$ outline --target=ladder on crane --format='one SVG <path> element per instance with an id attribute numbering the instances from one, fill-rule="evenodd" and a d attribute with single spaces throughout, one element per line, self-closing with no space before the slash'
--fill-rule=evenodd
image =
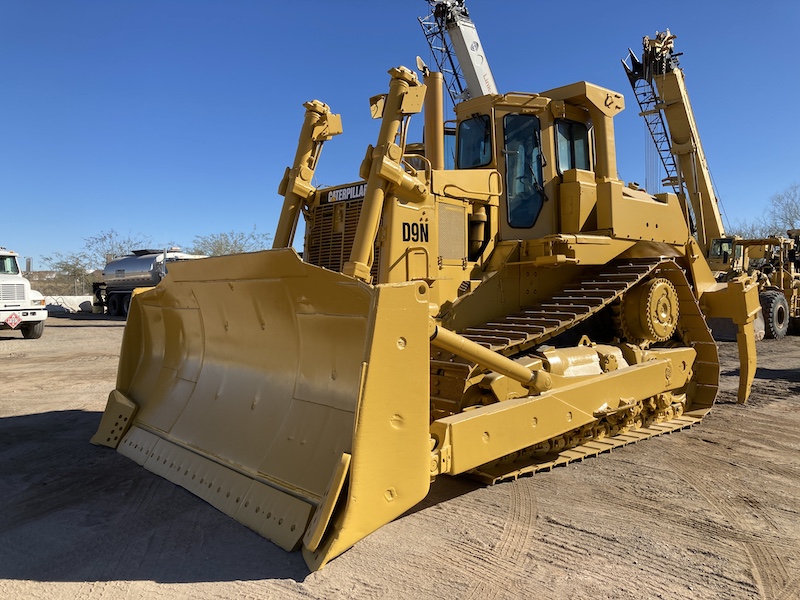
<path id="1" fill-rule="evenodd" d="M 683 195 L 685 190 L 681 175 L 672 152 L 670 138 L 662 109 L 663 103 L 653 83 L 654 66 L 647 61 L 647 55 L 644 56 L 645 62 L 640 61 L 630 48 L 627 60 L 622 61 L 637 102 L 640 108 L 640 114 L 644 120 L 667 176 L 662 179 L 662 184 L 671 187 L 678 196 Z M 677 66 L 677 58 L 672 54 L 672 59 Z"/>
<path id="2" fill-rule="evenodd" d="M 644 37 L 642 58 L 638 59 L 630 48 L 628 57 L 629 63 L 622 61 L 654 143 L 667 173 L 666 183 L 672 186 L 681 201 L 688 218 L 692 231 L 706 256 L 710 252 L 712 243 L 725 236 L 718 196 L 712 180 L 684 80 L 684 74 L 678 63 L 678 57 L 682 54 L 674 52 L 674 36 L 668 29 L 663 32 L 657 32 L 654 38 Z"/>

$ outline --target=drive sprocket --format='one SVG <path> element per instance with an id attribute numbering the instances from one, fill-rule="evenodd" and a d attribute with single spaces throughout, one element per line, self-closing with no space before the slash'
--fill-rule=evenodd
<path id="1" fill-rule="evenodd" d="M 655 342 L 663 342 L 669 340 L 676 331 L 680 314 L 678 293 L 671 281 L 663 277 L 655 277 L 637 286 L 622 297 L 619 314 L 620 326 L 623 336 L 630 342 L 646 347 Z"/>

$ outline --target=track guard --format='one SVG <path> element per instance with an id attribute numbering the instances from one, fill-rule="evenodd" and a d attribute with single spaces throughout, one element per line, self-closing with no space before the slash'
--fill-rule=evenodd
<path id="1" fill-rule="evenodd" d="M 291 248 L 176 264 L 158 287 L 134 297 L 124 336 L 117 382 L 93 442 L 114 446 L 112 429 L 120 439 L 118 450 L 144 467 L 187 489 L 289 551 L 305 541 L 305 559 L 315 570 L 371 532 L 402 514 L 426 495 L 430 484 L 428 299 L 426 285 L 416 282 L 375 287 L 303 262 Z M 130 412 L 123 437 L 116 430 L 121 407 Z"/>

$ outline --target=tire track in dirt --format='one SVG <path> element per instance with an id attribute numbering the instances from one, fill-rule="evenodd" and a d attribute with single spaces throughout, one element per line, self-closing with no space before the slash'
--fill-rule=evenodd
<path id="1" fill-rule="evenodd" d="M 750 597 L 758 590 L 749 577 L 709 567 L 707 560 L 721 562 L 721 556 L 712 552 L 694 575 L 687 578 L 687 568 L 692 568 L 692 551 L 687 552 L 681 538 L 702 540 L 713 539 L 723 541 L 720 547 L 730 549 L 738 543 L 753 541 L 753 534 L 703 519 L 702 513 L 695 517 L 680 512 L 686 484 L 678 474 L 664 479 L 673 458 L 665 458 L 663 450 L 679 441 L 646 440 L 641 450 L 634 447 L 623 449 L 593 476 L 599 482 L 589 498 L 584 497 L 582 504 L 592 504 L 592 516 L 587 520 L 579 511 L 574 519 L 567 504 L 555 513 L 547 509 L 542 521 L 545 551 L 541 553 L 556 571 L 575 572 L 575 565 L 602 560 L 613 570 L 615 564 L 634 564 L 638 589 L 620 588 L 619 593 L 646 595 L 648 590 L 672 590 L 692 596 L 692 584 L 696 590 L 734 590 L 736 597 Z M 757 537 L 762 542 L 782 545 L 788 550 L 792 545 L 778 531 Z M 583 576 L 585 581 L 605 590 L 610 583 L 601 575 L 587 573 Z M 690 462 L 696 468 L 707 460 L 702 454 L 687 454 L 694 457 Z M 626 453 L 636 453 L 644 451 L 644 460 L 625 458 Z M 616 522 L 621 524 L 617 530 L 611 525 Z M 681 444 L 686 443 L 686 438 L 680 437 Z M 702 553 L 703 544 L 697 544 Z M 547 529 L 552 524 L 554 531 Z"/>
<path id="2" fill-rule="evenodd" d="M 761 533 L 752 531 L 751 524 L 720 490 L 715 479 L 702 477 L 697 473 L 679 467 L 683 464 L 690 464 L 697 458 L 691 452 L 667 448 L 666 453 L 674 460 L 669 468 L 700 494 L 710 506 L 731 522 L 732 526 L 743 533 L 747 538 L 739 541 L 750 563 L 757 588 L 761 597 L 767 600 L 777 600 L 781 598 L 791 598 L 794 591 L 798 590 L 798 577 L 792 573 L 784 554 L 793 552 L 797 545 L 789 539 L 782 539 L 782 544 L 773 543 L 770 539 L 766 544 Z M 771 528 L 777 529 L 775 521 L 764 517 Z M 761 509 L 753 503 L 747 503 L 751 508 Z M 781 540 L 781 531 L 776 531 L 777 537 Z M 705 456 L 706 462 L 713 462 L 709 458 Z"/>
<path id="3" fill-rule="evenodd" d="M 97 581 L 82 583 L 79 588 L 75 593 L 76 600 L 114 600 L 118 598 L 127 596 L 127 592 L 126 588 L 130 587 L 128 583 L 115 581 Z"/>
<path id="4" fill-rule="evenodd" d="M 116 582 L 94 581 L 90 582 L 74 583 L 52 582 L 40 583 L 37 589 L 24 596 L 27 600 L 48 600 L 59 597 L 68 597 L 72 600 L 114 600 L 125 597 L 123 590 L 125 586 Z M 15 589 L 12 580 L 0 580 L 0 597 L 17 599 L 22 597 L 13 591 Z"/>
<path id="5" fill-rule="evenodd" d="M 454 547 L 453 562 L 462 568 L 467 577 L 469 593 L 463 598 L 469 600 L 479 598 L 489 600 L 500 597 L 501 592 L 507 593 L 514 589 L 524 596 L 520 582 L 525 580 L 524 559 L 527 555 L 536 527 L 537 503 L 532 487 L 528 481 L 517 481 L 499 485 L 497 489 L 508 488 L 508 510 L 505 515 L 502 533 L 495 547 L 490 551 L 467 544 L 460 544 Z"/>
<path id="6" fill-rule="evenodd" d="M 600 528 L 619 519 L 621 511 L 618 506 L 615 513 L 595 514 L 591 522 L 592 528 L 581 527 L 568 520 L 547 518 L 546 523 L 555 531 L 549 532 L 544 543 L 547 551 L 542 554 L 548 557 L 548 564 L 557 572 L 568 574 L 580 571 L 580 565 L 601 560 L 606 568 L 595 568 L 584 574 L 584 586 L 591 582 L 603 589 L 609 598 L 622 597 L 622 590 L 641 598 L 650 598 L 649 590 L 686 590 L 687 584 L 686 572 L 676 566 L 673 556 L 643 550 L 636 540 L 630 538 L 631 532 L 621 531 L 618 537 L 595 529 L 594 525 Z M 616 565 L 638 565 L 635 579 L 614 583 L 612 575 Z M 630 511 L 630 518 L 635 523 L 641 521 L 641 515 Z M 665 598 L 677 597 L 666 594 Z"/>
<path id="7" fill-rule="evenodd" d="M 791 572 L 786 562 L 776 551 L 772 545 L 759 543 L 744 543 L 745 551 L 753 567 L 754 573 L 764 598 L 770 600 L 792 599 L 797 598 L 797 593 L 800 589 L 800 578 Z"/>
<path id="8" fill-rule="evenodd" d="M 631 470 L 629 479 L 619 478 L 613 481 L 615 485 L 602 489 L 603 502 L 597 502 L 593 508 L 597 522 L 609 522 L 619 518 L 619 507 L 623 505 L 630 514 L 641 515 L 649 515 L 650 521 L 668 523 L 676 519 L 675 508 L 682 498 L 677 492 L 665 497 L 663 488 L 664 482 L 663 474 L 655 478 L 653 489 L 642 490 L 642 480 L 644 473 Z M 690 514 L 683 514 L 680 519 L 682 524 L 689 530 L 700 531 L 712 538 L 740 542 L 752 541 L 753 534 L 732 529 Z M 761 542 L 792 547 L 792 543 L 782 536 L 772 517 L 763 512 L 761 504 L 753 498 L 741 498 L 756 511 L 762 510 L 760 517 L 773 524 L 773 532 L 759 531 L 759 538 Z M 667 461 L 663 465 L 664 470 L 670 469 L 671 464 Z M 685 481 L 676 474 L 676 486 L 678 480 Z M 660 468 L 653 473 L 662 473 Z"/>
<path id="9" fill-rule="evenodd" d="M 649 500 L 636 499 L 631 495 L 614 495 L 607 498 L 611 504 L 608 508 L 598 504 L 594 510 L 596 520 L 600 522 L 609 522 L 619 518 L 619 506 L 623 503 L 629 513 L 637 515 L 649 515 L 650 521 L 667 523 L 676 519 L 675 507 L 668 505 L 659 505 Z M 694 531 L 699 531 L 710 538 L 738 542 L 746 542 L 753 540 L 753 534 L 732 530 L 716 523 L 712 523 L 690 515 L 682 515 L 680 520 L 685 528 Z M 762 542 L 787 547 L 793 547 L 792 543 L 778 534 L 760 533 L 759 537 Z M 552 521 L 556 524 L 563 525 L 559 522 Z"/>
<path id="10" fill-rule="evenodd" d="M 535 525 L 537 510 L 537 502 L 535 494 L 531 490 L 531 485 L 525 480 L 524 482 L 514 482 L 510 486 L 510 512 L 500 540 L 494 551 L 501 557 L 513 557 L 521 550 L 526 550 L 535 529 Z"/>

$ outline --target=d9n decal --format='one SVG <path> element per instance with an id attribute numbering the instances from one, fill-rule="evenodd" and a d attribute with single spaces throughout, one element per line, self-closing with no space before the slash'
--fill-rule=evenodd
<path id="1" fill-rule="evenodd" d="M 405 242 L 429 242 L 429 231 L 427 223 L 408 223 L 404 222 L 402 225 L 402 240 Z"/>

